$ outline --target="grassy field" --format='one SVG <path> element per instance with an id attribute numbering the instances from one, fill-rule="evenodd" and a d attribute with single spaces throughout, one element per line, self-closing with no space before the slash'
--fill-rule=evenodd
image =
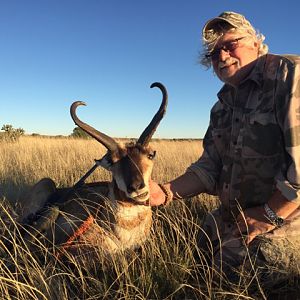
<path id="1" fill-rule="evenodd" d="M 38 260 L 21 241 L 15 240 L 13 250 L 8 253 L 1 241 L 2 257 L 0 264 L 0 299 L 289 299 L 297 299 L 298 279 L 285 273 L 287 279 L 284 285 L 274 286 L 271 290 L 261 284 L 257 275 L 241 274 L 240 278 L 233 283 L 221 276 L 213 277 L 213 270 L 209 268 L 197 244 L 197 239 L 205 213 L 218 205 L 218 199 L 206 194 L 183 201 L 177 201 L 166 207 L 153 208 L 153 223 L 151 235 L 146 243 L 136 251 L 129 251 L 109 259 L 99 252 L 97 259 L 87 260 L 80 264 L 71 257 L 69 263 L 60 262 L 47 249 L 43 249 L 44 257 L 43 261 Z M 93 159 L 101 158 L 106 150 L 98 143 L 92 140 L 84 140 L 61 138 L 57 139 L 25 136 L 15 143 L 0 143 L 0 164 L 1 227 L 3 232 L 9 227 L 12 235 L 18 234 L 13 225 L 11 210 L 19 210 L 23 204 L 22 197 L 31 185 L 44 177 L 50 177 L 61 187 L 73 185 L 94 163 Z M 152 179 L 161 182 L 165 182 L 183 173 L 190 163 L 196 160 L 202 152 L 201 141 L 187 141 L 158 140 L 151 143 L 157 153 Z M 110 174 L 99 167 L 87 181 L 88 182 L 110 179 Z"/>

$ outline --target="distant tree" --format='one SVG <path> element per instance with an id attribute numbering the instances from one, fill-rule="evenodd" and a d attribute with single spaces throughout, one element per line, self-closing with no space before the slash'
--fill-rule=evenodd
<path id="1" fill-rule="evenodd" d="M 32 133 L 31 136 L 35 137 L 39 137 L 41 135 L 37 133 Z"/>
<path id="2" fill-rule="evenodd" d="M 73 130 L 72 134 L 69 136 L 76 138 L 82 138 L 86 139 L 91 137 L 84 131 L 79 127 L 75 127 Z"/>
<path id="3" fill-rule="evenodd" d="M 1 136 L 1 139 L 5 139 L 4 140 L 13 142 L 17 141 L 20 137 L 21 136 L 25 134 L 25 130 L 22 128 L 16 128 L 18 129 L 13 128 L 13 126 L 9 124 L 6 124 L 2 126 L 1 130 L 5 131 L 4 132 Z"/>

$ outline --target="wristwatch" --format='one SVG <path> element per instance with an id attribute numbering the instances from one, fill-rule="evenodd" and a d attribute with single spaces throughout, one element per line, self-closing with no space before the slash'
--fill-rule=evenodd
<path id="1" fill-rule="evenodd" d="M 266 217 L 268 218 L 271 223 L 277 227 L 281 227 L 284 223 L 284 219 L 276 214 L 269 206 L 266 202 L 264 205 L 264 209 L 266 213 Z"/>

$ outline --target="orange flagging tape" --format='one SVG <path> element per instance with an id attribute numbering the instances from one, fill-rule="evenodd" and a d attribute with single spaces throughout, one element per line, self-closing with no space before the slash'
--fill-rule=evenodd
<path id="1" fill-rule="evenodd" d="M 62 252 L 67 251 L 72 245 L 75 239 L 76 239 L 85 233 L 90 227 L 93 223 L 94 221 L 94 217 L 90 215 L 81 225 L 74 233 L 73 235 L 69 237 L 69 238 L 61 247 L 59 251 L 59 253 L 57 253 L 56 258 L 60 259 L 63 254 Z"/>

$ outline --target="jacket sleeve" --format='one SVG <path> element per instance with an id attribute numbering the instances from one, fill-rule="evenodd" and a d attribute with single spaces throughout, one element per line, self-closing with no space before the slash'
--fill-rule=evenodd
<path id="1" fill-rule="evenodd" d="M 212 129 L 212 125 L 210 124 L 205 135 L 203 142 L 203 152 L 200 158 L 190 166 L 187 170 L 187 172 L 194 172 L 198 176 L 200 181 L 204 184 L 206 188 L 206 192 L 212 194 L 216 194 L 216 189 L 219 176 L 222 164 L 221 163 L 221 159 L 217 151 L 213 138 Z"/>
<path id="2" fill-rule="evenodd" d="M 287 199 L 294 202 L 300 203 L 300 57 L 293 57 L 293 58 L 283 62 L 279 67 L 275 99 L 275 105 L 277 120 L 282 132 L 284 144 L 286 167 L 277 178 L 277 187 L 285 197 Z"/>

